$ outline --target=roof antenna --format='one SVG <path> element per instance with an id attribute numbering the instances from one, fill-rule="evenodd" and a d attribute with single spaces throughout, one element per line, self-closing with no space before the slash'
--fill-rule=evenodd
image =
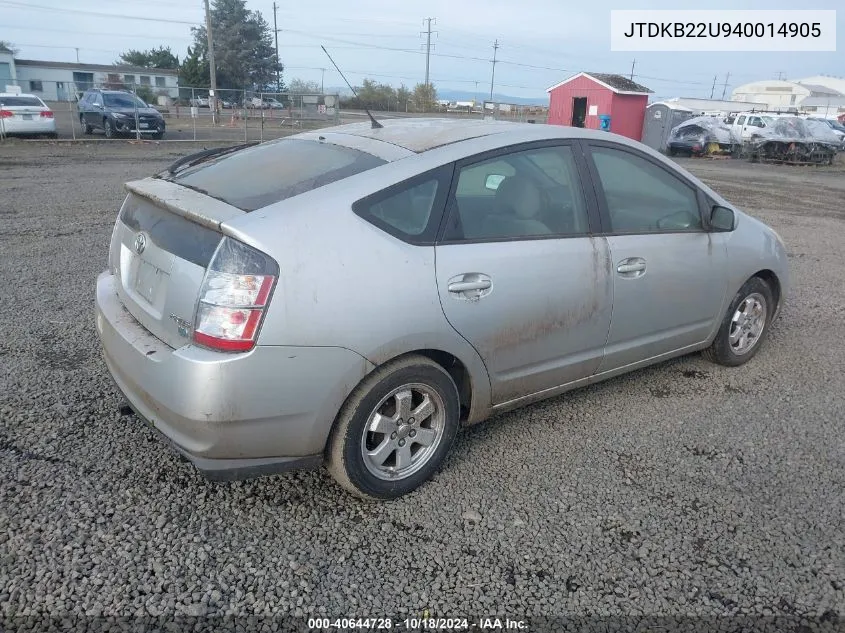
<path id="1" fill-rule="evenodd" d="M 353 87 L 343 74 L 326 49 L 322 44 L 321 47 L 350 89 L 356 98 L 360 100 L 359 96 Z M 368 108 L 364 107 L 365 110 L 371 122 L 371 129 L 383 128 L 383 125 L 376 120 Z"/>

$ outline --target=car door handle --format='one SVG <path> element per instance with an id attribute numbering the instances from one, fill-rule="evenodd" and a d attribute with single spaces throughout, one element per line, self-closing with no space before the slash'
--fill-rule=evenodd
<path id="1" fill-rule="evenodd" d="M 629 258 L 622 261 L 617 265 L 617 272 L 622 275 L 629 276 L 639 276 L 646 271 L 646 260 L 636 257 L 634 258 Z"/>
<path id="2" fill-rule="evenodd" d="M 645 263 L 631 263 L 629 264 L 620 264 L 617 268 L 617 272 L 621 273 L 625 273 L 640 272 L 646 269 Z"/>
<path id="3" fill-rule="evenodd" d="M 485 290 L 490 288 L 492 284 L 491 280 L 487 279 L 479 279 L 481 280 L 469 281 L 462 281 L 449 283 L 448 288 L 449 292 L 456 293 L 460 293 L 468 291 L 481 290 Z"/>

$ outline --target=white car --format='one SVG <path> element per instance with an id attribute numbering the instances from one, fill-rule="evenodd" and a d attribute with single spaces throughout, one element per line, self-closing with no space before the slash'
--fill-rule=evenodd
<path id="1" fill-rule="evenodd" d="M 15 135 L 45 135 L 51 138 L 57 137 L 54 113 L 39 97 L 29 94 L 0 93 L 0 135 L 4 136 Z"/>

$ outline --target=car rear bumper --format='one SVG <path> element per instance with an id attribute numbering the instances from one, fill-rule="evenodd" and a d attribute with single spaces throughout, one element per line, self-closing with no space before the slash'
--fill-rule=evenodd
<path id="1" fill-rule="evenodd" d="M 2 124 L 2 131 L 9 135 L 14 134 L 52 134 L 56 132 L 56 124 L 54 118 L 44 119 L 37 117 L 31 120 L 17 120 L 5 119 Z"/>
<path id="2" fill-rule="evenodd" d="M 251 352 L 240 354 L 219 353 L 189 344 L 175 350 L 162 342 L 137 322 L 117 298 L 115 277 L 109 271 L 97 277 L 96 322 L 107 366 L 115 382 L 134 411 L 158 431 L 185 457 L 212 479 L 244 478 L 319 464 L 334 418 L 349 392 L 373 365 L 351 350 L 334 347 L 257 346 Z"/>

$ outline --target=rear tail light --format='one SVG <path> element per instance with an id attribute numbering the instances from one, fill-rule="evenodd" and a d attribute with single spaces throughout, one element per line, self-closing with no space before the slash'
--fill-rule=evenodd
<path id="1" fill-rule="evenodd" d="M 8 110 L 0 110 L 0 118 L 9 118 L 13 116 L 13 112 Z"/>
<path id="2" fill-rule="evenodd" d="M 43 118 L 53 118 L 55 114 L 51 111 L 47 110 L 48 111 L 41 111 L 39 115 Z"/>
<path id="3" fill-rule="evenodd" d="M 253 349 L 279 271 L 277 263 L 267 255 L 231 238 L 225 237 L 220 243 L 213 257 L 200 290 L 193 336 L 194 343 L 219 351 L 244 352 Z"/>

